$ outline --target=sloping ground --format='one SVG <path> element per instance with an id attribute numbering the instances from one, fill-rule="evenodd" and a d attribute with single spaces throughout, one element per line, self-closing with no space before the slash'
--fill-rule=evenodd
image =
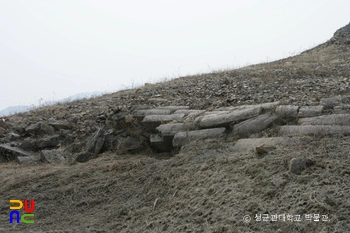
<path id="1" fill-rule="evenodd" d="M 323 135 L 313 132 L 311 136 L 304 136 L 296 143 L 276 143 L 271 150 L 260 153 L 264 146 L 252 145 L 256 151 L 247 147 L 242 150 L 237 147 L 243 143 L 235 137 L 197 141 L 183 146 L 179 153 L 170 157 L 171 153 L 162 156 L 147 143 L 150 135 L 145 133 L 144 126 L 125 113 L 133 112 L 137 109 L 174 105 L 211 111 L 224 107 L 280 101 L 281 104 L 290 104 L 300 106 L 319 106 L 323 98 L 349 94 L 350 74 L 349 25 L 336 32 L 330 41 L 298 56 L 270 63 L 247 67 L 242 69 L 182 78 L 160 84 L 148 85 L 136 90 L 129 90 L 92 99 L 47 107 L 9 117 L 0 124 L 4 137 L 0 138 L 0 143 L 6 143 L 1 152 L 7 156 L 9 146 L 22 148 L 25 152 L 16 149 L 15 154 L 31 152 L 37 158 L 41 150 L 47 147 L 58 148 L 70 163 L 61 165 L 46 164 L 35 160 L 18 163 L 14 161 L 0 164 L 0 191 L 1 201 L 0 232 L 350 232 L 349 137 L 341 133 L 329 136 L 329 125 L 316 132 L 328 132 Z M 9 199 L 35 199 L 35 224 L 9 224 Z M 98 148 L 102 154 L 92 154 L 91 160 L 85 163 L 75 163 L 72 159 L 86 147 L 96 129 L 106 128 L 106 139 L 103 144 L 96 142 L 92 143 L 90 154 Z M 250 136 L 254 138 L 278 136 L 278 128 L 272 128 Z M 292 164 L 298 165 L 298 161 L 304 161 L 301 171 L 293 172 Z M 322 114 L 337 113 L 334 105 L 323 110 Z M 308 119 L 300 121 L 300 125 L 311 124 Z M 289 122 L 285 120 L 285 129 L 290 130 Z M 308 130 L 316 128 L 308 125 Z M 344 104 L 344 112 L 348 111 Z"/>

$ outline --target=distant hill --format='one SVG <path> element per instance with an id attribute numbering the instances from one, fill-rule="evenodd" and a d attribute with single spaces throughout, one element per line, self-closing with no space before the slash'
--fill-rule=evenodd
<path id="1" fill-rule="evenodd" d="M 54 104 L 58 102 L 64 103 L 65 102 L 70 102 L 76 100 L 87 98 L 96 97 L 103 94 L 105 92 L 100 91 L 97 91 L 93 92 L 89 92 L 81 93 L 74 95 L 68 97 L 60 100 L 54 101 L 47 101 L 42 104 L 43 106 L 50 105 Z M 19 105 L 17 106 L 10 106 L 0 111 L 0 117 L 11 115 L 17 113 L 25 112 L 37 107 L 42 107 L 40 106 L 33 106 Z"/>

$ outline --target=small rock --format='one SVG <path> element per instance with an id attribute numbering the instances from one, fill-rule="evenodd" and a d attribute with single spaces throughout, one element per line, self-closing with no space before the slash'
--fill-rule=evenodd
<path id="1" fill-rule="evenodd" d="M 294 158 L 290 160 L 289 170 L 290 172 L 295 174 L 300 175 L 306 168 L 311 166 L 314 165 L 315 162 L 309 159 L 301 158 Z"/>
<path id="2" fill-rule="evenodd" d="M 257 155 L 261 155 L 269 153 L 269 152 L 274 150 L 275 148 L 276 150 L 276 147 L 272 145 L 262 144 L 256 147 L 255 148 L 255 152 Z"/>
<path id="3" fill-rule="evenodd" d="M 54 164 L 62 164 L 66 162 L 65 158 L 63 157 L 59 151 L 55 150 L 42 150 L 41 153 L 40 159 L 42 162 L 46 162 Z"/>
<path id="4" fill-rule="evenodd" d="M 21 136 L 15 133 L 11 132 L 11 133 L 6 134 L 7 139 L 10 141 L 15 141 L 19 139 L 20 137 L 21 139 Z"/>

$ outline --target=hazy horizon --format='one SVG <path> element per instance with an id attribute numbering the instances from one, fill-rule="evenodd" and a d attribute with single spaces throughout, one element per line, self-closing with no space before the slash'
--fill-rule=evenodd
<path id="1" fill-rule="evenodd" d="M 24 105 L 38 105 L 40 101 L 51 101 L 61 99 L 79 93 L 99 91 L 109 92 L 148 82 L 154 82 L 186 75 L 209 72 L 220 69 L 236 68 L 251 64 L 271 61 L 294 55 L 324 42 L 331 38 L 336 30 L 349 23 L 350 2 L 342 0 L 331 1 L 271 0 L 262 2 L 257 0 L 243 1 L 186 1 L 182 0 L 167 2 L 158 0 L 125 2 L 106 0 L 96 1 L 70 0 L 52 1 L 36 0 L 26 1 L 13 0 L 0 2 L 0 48 L 1 52 L 0 59 L 2 66 L 0 70 L 1 82 L 0 110 L 9 106 Z"/>

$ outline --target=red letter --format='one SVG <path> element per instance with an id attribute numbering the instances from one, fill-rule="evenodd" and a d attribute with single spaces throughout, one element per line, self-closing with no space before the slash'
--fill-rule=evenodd
<path id="1" fill-rule="evenodd" d="M 30 213 L 34 211 L 34 200 L 31 200 L 31 209 L 28 209 L 28 200 L 24 200 L 24 209 L 26 213 Z"/>

